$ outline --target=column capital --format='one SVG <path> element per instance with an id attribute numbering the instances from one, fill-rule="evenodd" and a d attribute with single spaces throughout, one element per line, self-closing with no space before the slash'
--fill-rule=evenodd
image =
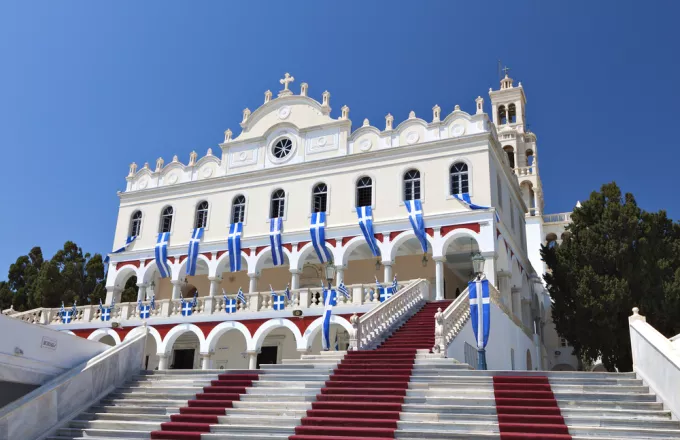
<path id="1" fill-rule="evenodd" d="M 389 260 L 382 260 L 381 263 L 384 266 L 391 266 L 395 263 L 393 261 Z"/>
<path id="2" fill-rule="evenodd" d="M 302 271 L 296 268 L 290 268 L 289 271 L 292 274 L 300 274 Z"/>
<path id="3" fill-rule="evenodd" d="M 211 352 L 205 353 L 206 352 L 202 352 L 198 355 L 202 358 L 204 358 L 212 356 L 214 353 L 215 352 Z"/>
<path id="4" fill-rule="evenodd" d="M 434 261 L 439 263 L 440 262 L 442 263 L 446 261 L 446 257 L 444 256 L 436 256 L 438 257 L 433 257 L 433 259 Z"/>
<path id="5" fill-rule="evenodd" d="M 497 253 L 494 251 L 488 251 L 484 252 L 481 252 L 481 255 L 486 258 L 490 258 L 493 257 L 494 259 L 497 258 Z"/>
<path id="6" fill-rule="evenodd" d="M 255 278 L 259 278 L 260 274 L 256 273 L 248 273 L 248 277 L 251 279 Z"/>
<path id="7" fill-rule="evenodd" d="M 183 284 L 183 280 L 171 280 L 171 284 L 174 286 L 182 286 Z"/>
<path id="8" fill-rule="evenodd" d="M 259 353 L 262 351 L 258 350 L 246 350 L 246 352 L 247 354 L 252 356 L 253 355 L 261 354 Z"/>
<path id="9" fill-rule="evenodd" d="M 139 288 L 146 288 L 148 287 L 148 283 L 144 282 L 140 282 L 142 283 L 138 283 L 135 285 Z"/>
<path id="10" fill-rule="evenodd" d="M 208 277 L 209 281 L 222 281 L 222 277 L 219 275 L 215 275 L 217 276 L 210 276 Z"/>

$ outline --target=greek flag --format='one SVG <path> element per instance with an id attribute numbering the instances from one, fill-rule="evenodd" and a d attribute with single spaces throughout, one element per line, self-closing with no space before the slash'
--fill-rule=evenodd
<path id="1" fill-rule="evenodd" d="M 118 249 L 110 253 L 113 253 L 111 254 L 121 253 L 125 251 L 130 244 L 134 242 L 137 237 L 138 236 L 131 236 L 126 239 L 126 241 L 125 245 Z M 110 258 L 108 254 L 104 259 L 104 265 L 108 265 Z"/>
<path id="2" fill-rule="evenodd" d="M 292 300 L 291 299 L 290 285 L 288 283 L 285 290 L 284 289 L 284 294 L 288 301 Z"/>
<path id="3" fill-rule="evenodd" d="M 236 272 L 241 270 L 241 239 L 243 227 L 243 223 L 239 222 L 235 223 L 229 225 L 228 245 L 230 269 L 231 272 Z"/>
<path id="4" fill-rule="evenodd" d="M 338 335 L 336 331 L 335 340 L 335 351 L 339 351 L 339 348 Z"/>
<path id="5" fill-rule="evenodd" d="M 111 317 L 112 317 L 115 303 L 115 298 L 114 298 L 110 307 L 109 308 L 105 308 L 102 304 L 102 302 L 100 298 L 99 305 L 99 306 L 101 321 L 110 321 Z"/>
<path id="6" fill-rule="evenodd" d="M 472 326 L 477 343 L 478 350 L 486 347 L 489 338 L 490 322 L 490 307 L 489 284 L 488 280 L 473 280 L 468 283 L 469 291 L 470 312 L 471 316 Z M 481 300 L 482 307 L 479 306 Z"/>
<path id="7" fill-rule="evenodd" d="M 158 269 L 161 278 L 166 278 L 171 276 L 171 268 L 167 261 L 168 257 L 168 251 L 167 251 L 169 240 L 170 232 L 158 233 L 157 242 L 155 248 L 155 259 Z"/>
<path id="8" fill-rule="evenodd" d="M 204 232 L 204 228 L 196 228 L 192 231 L 192 235 L 189 242 L 187 262 L 187 275 L 191 276 L 195 276 L 196 269 L 197 263 L 197 259 L 199 252 L 199 245 Z"/>
<path id="9" fill-rule="evenodd" d="M 241 302 L 245 307 L 246 304 L 246 299 L 243 292 L 241 288 L 239 288 L 237 295 L 237 300 Z"/>
<path id="10" fill-rule="evenodd" d="M 330 342 L 330 323 L 332 311 L 333 306 L 337 305 L 337 292 L 334 290 L 330 290 L 324 289 L 323 293 L 324 299 L 324 303 L 325 307 L 323 315 L 322 340 L 323 350 L 326 351 L 330 350 L 331 343 Z"/>
<path id="11" fill-rule="evenodd" d="M 427 240 L 423 217 L 422 204 L 420 199 L 416 199 L 414 200 L 407 200 L 405 203 L 408 213 L 410 222 L 413 230 L 421 245 L 423 252 L 427 253 Z"/>
<path id="12" fill-rule="evenodd" d="M 350 295 L 348 290 L 346 286 L 345 287 L 344 282 L 341 282 L 337 288 L 338 292 L 340 292 L 345 298 L 350 299 Z"/>
<path id="13" fill-rule="evenodd" d="M 270 219 L 270 242 L 273 261 L 274 266 L 283 265 L 284 261 L 284 256 L 282 244 L 282 218 L 279 217 Z"/>
<path id="14" fill-rule="evenodd" d="M 325 263 L 332 261 L 332 257 L 325 245 L 325 230 L 326 212 L 315 212 L 317 213 L 312 213 L 310 227 L 310 231 L 312 243 L 320 262 Z"/>
<path id="15" fill-rule="evenodd" d="M 271 285 L 270 284 L 270 288 L 272 299 L 272 305 L 274 310 L 277 311 L 284 310 L 285 308 L 285 296 L 283 295 L 277 295 L 273 289 Z"/>
<path id="16" fill-rule="evenodd" d="M 487 207 L 476 205 L 471 202 L 471 199 L 469 193 L 463 193 L 459 194 L 453 194 L 453 198 L 454 197 L 461 202 L 465 204 L 470 208 L 473 210 L 476 210 L 489 209 L 489 207 Z"/>
<path id="17" fill-rule="evenodd" d="M 372 208 L 369 206 L 364 206 L 362 207 L 357 207 L 357 213 L 360 227 L 364 237 L 374 257 L 379 255 L 379 249 L 376 242 L 373 229 Z"/>
<path id="18" fill-rule="evenodd" d="M 196 292 L 192 301 L 185 301 L 183 297 L 180 294 L 181 306 L 181 315 L 186 317 L 187 316 L 191 316 L 193 312 L 193 308 L 196 306 L 197 302 L 197 294 Z"/>
<path id="19" fill-rule="evenodd" d="M 140 318 L 143 319 L 148 319 L 150 316 L 150 311 L 154 309 L 155 309 L 155 295 L 154 295 L 151 300 L 150 304 L 148 305 L 143 305 L 142 303 L 142 299 L 138 300 L 138 305 L 140 313 Z"/>
<path id="20" fill-rule="evenodd" d="M 376 291 L 378 295 L 380 302 L 383 302 L 387 300 L 393 296 L 394 292 L 394 291 L 393 287 L 383 287 L 376 277 Z"/>
<path id="21" fill-rule="evenodd" d="M 62 301 L 62 305 L 59 313 L 62 323 L 67 324 L 71 322 L 73 317 L 73 315 L 72 311 L 67 311 L 64 306 L 64 304 Z"/>
<path id="22" fill-rule="evenodd" d="M 229 299 L 223 289 L 223 293 L 225 308 L 225 312 L 229 314 L 234 313 L 236 313 L 237 309 L 237 304 L 236 299 Z"/>
<path id="23" fill-rule="evenodd" d="M 396 293 L 398 288 L 398 286 L 397 275 L 395 274 L 393 278 L 393 282 L 392 287 L 393 293 Z"/>

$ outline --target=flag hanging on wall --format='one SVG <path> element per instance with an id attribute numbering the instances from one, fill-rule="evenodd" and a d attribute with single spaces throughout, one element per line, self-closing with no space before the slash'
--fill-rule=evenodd
<path id="1" fill-rule="evenodd" d="M 181 306 L 180 311 L 181 309 L 181 315 L 186 317 L 187 316 L 191 316 L 193 312 L 193 308 L 197 305 L 197 292 L 193 297 L 192 301 L 185 301 L 181 295 L 180 293 Z"/>
<path id="2" fill-rule="evenodd" d="M 343 281 L 338 285 L 337 289 L 345 298 L 350 299 L 350 295 L 348 290 Z"/>
<path id="3" fill-rule="evenodd" d="M 151 300 L 149 305 L 143 305 L 142 303 L 142 299 L 138 300 L 138 305 L 140 313 L 140 318 L 143 319 L 148 319 L 150 316 L 151 310 L 155 310 L 155 295 L 154 295 Z"/>
<path id="4" fill-rule="evenodd" d="M 71 310 L 67 311 L 64 306 L 64 304 L 62 301 L 62 305 L 60 310 L 59 313 L 62 323 L 67 324 L 71 322 L 73 317 L 73 314 Z"/>
<path id="5" fill-rule="evenodd" d="M 374 257 L 379 255 L 379 249 L 376 242 L 373 229 L 372 208 L 369 206 L 364 206 L 362 207 L 357 207 L 357 212 L 359 223 L 360 228 L 365 239 Z"/>
<path id="6" fill-rule="evenodd" d="M 322 340 L 323 350 L 326 351 L 330 350 L 331 345 L 330 336 L 330 325 L 331 317 L 333 306 L 337 305 L 337 292 L 334 290 L 324 289 L 323 292 L 325 309 L 323 315 L 322 336 Z"/>
<path id="7" fill-rule="evenodd" d="M 126 241 L 125 245 L 118 249 L 112 252 L 112 254 L 121 253 L 127 250 L 128 246 L 134 242 L 136 240 L 137 236 L 131 236 L 126 239 Z M 108 254 L 104 259 L 104 265 L 108 265 L 110 258 Z"/>
<path id="8" fill-rule="evenodd" d="M 282 223 L 283 219 L 279 217 L 270 219 L 270 242 L 273 261 L 274 266 L 283 265 L 284 261 L 284 256 L 282 244 Z"/>
<path id="9" fill-rule="evenodd" d="M 474 210 L 476 210 L 489 209 L 489 207 L 480 206 L 472 203 L 471 200 L 469 193 L 462 193 L 460 194 L 453 194 L 453 197 L 465 204 L 470 208 Z"/>
<path id="10" fill-rule="evenodd" d="M 228 242 L 228 246 L 230 269 L 231 272 L 236 272 L 241 270 L 241 239 L 243 227 L 243 223 L 239 222 L 230 224 L 229 229 Z"/>
<path id="11" fill-rule="evenodd" d="M 237 295 L 237 300 L 241 302 L 245 307 L 246 305 L 246 299 L 244 294 L 241 288 L 239 288 Z"/>
<path id="12" fill-rule="evenodd" d="M 318 257 L 321 263 L 327 263 L 331 261 L 332 257 L 325 245 L 325 230 L 326 212 L 316 212 L 311 214 L 310 229 L 311 241 Z"/>
<path id="13" fill-rule="evenodd" d="M 166 278 L 171 276 L 171 268 L 167 261 L 168 257 L 168 253 L 167 248 L 168 248 L 170 232 L 158 233 L 157 242 L 155 248 L 155 259 L 158 270 L 161 278 Z"/>
<path id="14" fill-rule="evenodd" d="M 422 204 L 420 199 L 413 200 L 407 200 L 405 203 L 408 213 L 410 222 L 414 232 L 420 243 L 423 251 L 425 254 L 427 251 L 427 241 L 422 208 Z"/>
<path id="15" fill-rule="evenodd" d="M 187 264 L 187 275 L 191 276 L 195 276 L 196 269 L 197 263 L 197 259 L 199 252 L 199 245 L 204 232 L 204 228 L 195 228 L 192 233 L 189 243 L 188 251 Z"/>
<path id="16" fill-rule="evenodd" d="M 102 305 L 102 302 L 100 298 L 99 305 L 100 315 L 101 321 L 110 321 L 113 315 L 114 308 L 115 304 L 115 298 L 113 298 L 112 301 L 111 306 L 107 308 Z"/>
<path id="17" fill-rule="evenodd" d="M 225 308 L 225 312 L 229 314 L 234 313 L 236 313 L 237 309 L 237 300 L 228 298 L 226 294 L 223 289 L 223 293 Z"/>
<path id="18" fill-rule="evenodd" d="M 272 300 L 272 306 L 275 311 L 285 310 L 285 299 L 286 299 L 285 295 L 279 295 L 274 291 L 272 286 L 270 285 L 271 296 Z"/>
<path id="19" fill-rule="evenodd" d="M 483 280 L 473 280 L 468 283 L 469 293 L 470 311 L 473 331 L 477 342 L 477 348 L 481 349 L 485 348 L 489 338 L 490 322 L 490 308 L 489 281 L 485 279 Z"/>

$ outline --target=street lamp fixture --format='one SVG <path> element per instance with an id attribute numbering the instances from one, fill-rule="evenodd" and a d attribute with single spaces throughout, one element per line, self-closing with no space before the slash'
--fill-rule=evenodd
<path id="1" fill-rule="evenodd" d="M 332 262 L 328 262 L 325 267 L 325 271 L 326 279 L 328 283 L 330 289 L 335 278 L 336 274 L 336 268 Z"/>
<path id="2" fill-rule="evenodd" d="M 481 279 L 482 275 L 483 275 L 484 271 L 485 258 L 480 254 L 482 253 L 477 252 L 472 258 L 473 271 L 477 279 Z"/>
<path id="3" fill-rule="evenodd" d="M 380 257 L 376 259 L 375 267 L 376 271 L 379 271 L 381 267 Z"/>
<path id="4" fill-rule="evenodd" d="M 426 254 L 423 254 L 423 256 L 421 262 L 422 267 L 427 267 L 428 261 L 428 259 Z"/>

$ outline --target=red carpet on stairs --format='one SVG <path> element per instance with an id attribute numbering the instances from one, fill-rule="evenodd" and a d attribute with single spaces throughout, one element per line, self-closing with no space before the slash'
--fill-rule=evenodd
<path id="1" fill-rule="evenodd" d="M 431 349 L 434 344 L 434 315 L 438 307 L 446 308 L 451 301 L 441 301 L 427 304 L 390 337 L 377 350 L 349 352 L 336 368 L 306 415 L 289 440 L 380 440 L 393 439 L 412 372 L 417 349 Z"/>
<path id="2" fill-rule="evenodd" d="M 571 440 L 568 429 L 561 414 L 547 377 L 543 376 L 493 376 L 493 382 L 501 440 Z"/>
<path id="3" fill-rule="evenodd" d="M 204 392 L 196 395 L 196 399 L 188 401 L 188 406 L 180 409 L 180 414 L 172 414 L 170 422 L 162 423 L 160 431 L 151 432 L 151 439 L 180 440 L 200 440 L 202 433 L 210 432 L 210 424 L 218 424 L 218 416 L 226 415 L 226 409 L 232 407 L 232 402 L 240 400 L 240 395 L 246 393 L 246 388 L 251 386 L 259 378 L 258 374 L 225 373 L 218 376 L 217 380 L 211 381 L 211 386 L 204 387 Z"/>

